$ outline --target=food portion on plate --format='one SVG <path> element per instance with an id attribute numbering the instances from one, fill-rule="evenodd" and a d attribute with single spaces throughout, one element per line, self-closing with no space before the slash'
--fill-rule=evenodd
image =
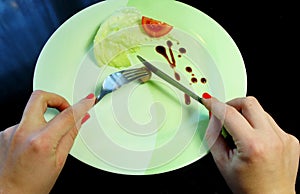
<path id="1" fill-rule="evenodd" d="M 207 78 L 200 72 L 199 65 L 197 68 L 192 60 L 196 60 L 199 56 L 189 56 L 193 51 L 197 53 L 204 49 L 199 45 L 189 46 L 194 44 L 198 44 L 196 40 L 190 37 L 190 35 L 177 28 L 172 25 L 165 22 L 161 19 L 156 19 L 142 14 L 138 8 L 125 6 L 115 11 L 101 23 L 93 40 L 93 46 L 92 50 L 96 60 L 96 65 L 101 68 L 107 65 L 117 70 L 131 67 L 133 62 L 130 57 L 142 52 L 147 54 L 151 53 L 149 58 L 152 59 L 157 63 L 162 60 L 159 68 L 164 68 L 164 71 L 169 71 L 178 82 L 183 82 L 190 87 L 197 90 L 200 95 L 208 90 Z M 183 98 L 187 106 L 191 103 L 191 99 L 186 93 Z M 211 65 L 214 63 L 208 63 L 207 55 L 198 61 L 205 61 L 200 63 Z M 164 63 L 166 67 L 162 67 Z"/>
<path id="2" fill-rule="evenodd" d="M 98 66 L 102 66 L 107 65 L 117 68 L 123 68 L 131 66 L 128 54 L 137 52 L 143 44 L 151 42 L 152 40 L 157 41 L 157 39 L 167 39 L 167 35 L 173 28 L 173 26 L 155 19 L 142 15 L 138 9 L 134 7 L 122 7 L 116 11 L 103 22 L 100 26 L 94 38 L 94 53 Z"/>
<path id="3" fill-rule="evenodd" d="M 187 51 L 186 47 L 180 45 L 181 41 L 178 39 L 187 39 L 171 25 L 163 21 L 144 15 L 135 7 L 122 7 L 109 16 L 100 26 L 93 40 L 93 51 L 97 64 L 100 68 L 106 65 L 118 69 L 127 68 L 131 66 L 130 54 L 136 54 L 144 48 L 150 45 L 153 49 L 152 52 L 157 55 L 160 55 L 170 67 L 174 77 L 177 81 L 181 80 L 179 72 L 177 71 L 176 58 L 181 58 L 185 55 Z M 188 73 L 189 85 L 199 84 L 206 84 L 206 78 L 201 75 L 201 77 L 197 77 L 189 64 L 185 62 L 183 71 Z M 190 104 L 190 99 L 186 94 L 185 97 L 186 104 Z M 173 47 L 177 45 L 177 49 Z"/>
<path id="4" fill-rule="evenodd" d="M 154 37 L 161 37 L 169 33 L 173 28 L 174 27 L 164 22 L 157 20 L 154 19 L 146 16 L 142 16 L 142 22 L 141 20 L 142 26 L 144 30 L 149 36 Z"/>

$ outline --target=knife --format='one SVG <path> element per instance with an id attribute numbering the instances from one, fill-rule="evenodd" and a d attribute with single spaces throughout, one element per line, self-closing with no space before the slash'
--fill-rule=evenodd
<path id="1" fill-rule="evenodd" d="M 170 84 L 177 88 L 186 94 L 202 104 L 202 98 L 200 97 L 196 94 L 181 84 L 177 81 L 172 78 L 168 75 L 157 68 L 149 62 L 145 60 L 145 59 L 138 55 L 137 54 L 137 58 L 152 72 L 161 78 L 166 81 Z"/>

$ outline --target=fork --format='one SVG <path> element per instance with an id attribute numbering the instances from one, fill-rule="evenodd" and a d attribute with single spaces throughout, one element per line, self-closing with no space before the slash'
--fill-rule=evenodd
<path id="1" fill-rule="evenodd" d="M 140 82 L 141 83 L 143 83 L 147 81 L 151 78 L 151 73 L 146 67 L 143 67 L 139 68 L 135 68 L 127 69 L 116 72 L 113 73 L 106 77 L 102 84 L 101 89 L 99 94 L 96 98 L 95 103 L 96 104 L 107 94 L 112 92 L 118 89 L 124 85 L 136 80 Z"/>

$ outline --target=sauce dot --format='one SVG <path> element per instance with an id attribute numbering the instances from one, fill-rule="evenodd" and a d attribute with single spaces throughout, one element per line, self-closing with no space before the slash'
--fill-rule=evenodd
<path id="1" fill-rule="evenodd" d="M 187 72 L 191 73 L 192 72 L 192 68 L 188 66 L 185 68 Z"/>
<path id="2" fill-rule="evenodd" d="M 184 48 L 179 48 L 179 52 L 183 54 L 186 53 L 186 49 Z"/>
<path id="3" fill-rule="evenodd" d="M 201 83 L 205 84 L 207 82 L 206 78 L 201 78 L 200 82 L 201 80 Z"/>
<path id="4" fill-rule="evenodd" d="M 169 48 L 172 47 L 173 43 L 169 40 L 167 41 L 167 45 Z"/>
<path id="5" fill-rule="evenodd" d="M 186 105 L 189 105 L 191 103 L 191 99 L 190 96 L 189 96 L 186 94 L 184 94 L 185 102 Z"/>
<path id="6" fill-rule="evenodd" d="M 180 80 L 180 76 L 179 73 L 175 72 L 174 75 L 177 81 L 178 80 L 179 81 Z"/>
<path id="7" fill-rule="evenodd" d="M 197 78 L 193 77 L 192 79 L 191 77 L 191 82 L 193 83 L 197 83 L 198 79 L 197 81 Z"/>

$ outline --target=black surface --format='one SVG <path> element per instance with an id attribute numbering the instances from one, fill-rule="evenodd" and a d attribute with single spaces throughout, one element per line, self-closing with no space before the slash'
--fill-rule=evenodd
<path id="1" fill-rule="evenodd" d="M 299 87 L 298 62 L 298 51 L 296 42 L 299 38 L 296 32 L 297 21 L 296 12 L 292 11 L 296 6 L 287 1 L 283 1 L 262 4 L 258 1 L 246 1 L 220 3 L 220 1 L 207 0 L 188 2 L 207 14 L 220 24 L 231 36 L 239 48 L 244 60 L 247 69 L 248 85 L 247 95 L 254 95 L 283 129 L 299 138 L 298 111 L 299 107 L 297 91 Z M 87 193 L 101 193 L 105 191 L 113 192 L 122 189 L 122 193 L 143 193 L 147 192 L 163 194 L 172 193 L 182 190 L 186 193 L 213 193 L 224 194 L 231 193 L 217 169 L 210 154 L 200 160 L 188 166 L 178 170 L 158 175 L 144 176 L 129 176 L 110 173 L 95 169 L 69 156 L 66 164 L 56 184 L 51 193 L 76 193 L 81 189 Z M 4 94 L 0 99 L 2 111 L 1 124 L 2 129 L 19 122 L 24 108 L 32 89 L 32 76 L 37 55 L 32 61 L 27 64 L 19 64 L 21 73 L 14 69 L 14 74 L 5 74 L 0 77 L 1 85 Z M 80 8 L 58 12 L 66 14 L 61 19 L 60 23 L 87 5 L 80 4 Z M 63 4 L 57 4 L 59 10 L 64 8 Z M 299 185 L 299 177 L 297 183 L 297 192 Z M 24 65 L 27 66 L 24 74 Z"/>

